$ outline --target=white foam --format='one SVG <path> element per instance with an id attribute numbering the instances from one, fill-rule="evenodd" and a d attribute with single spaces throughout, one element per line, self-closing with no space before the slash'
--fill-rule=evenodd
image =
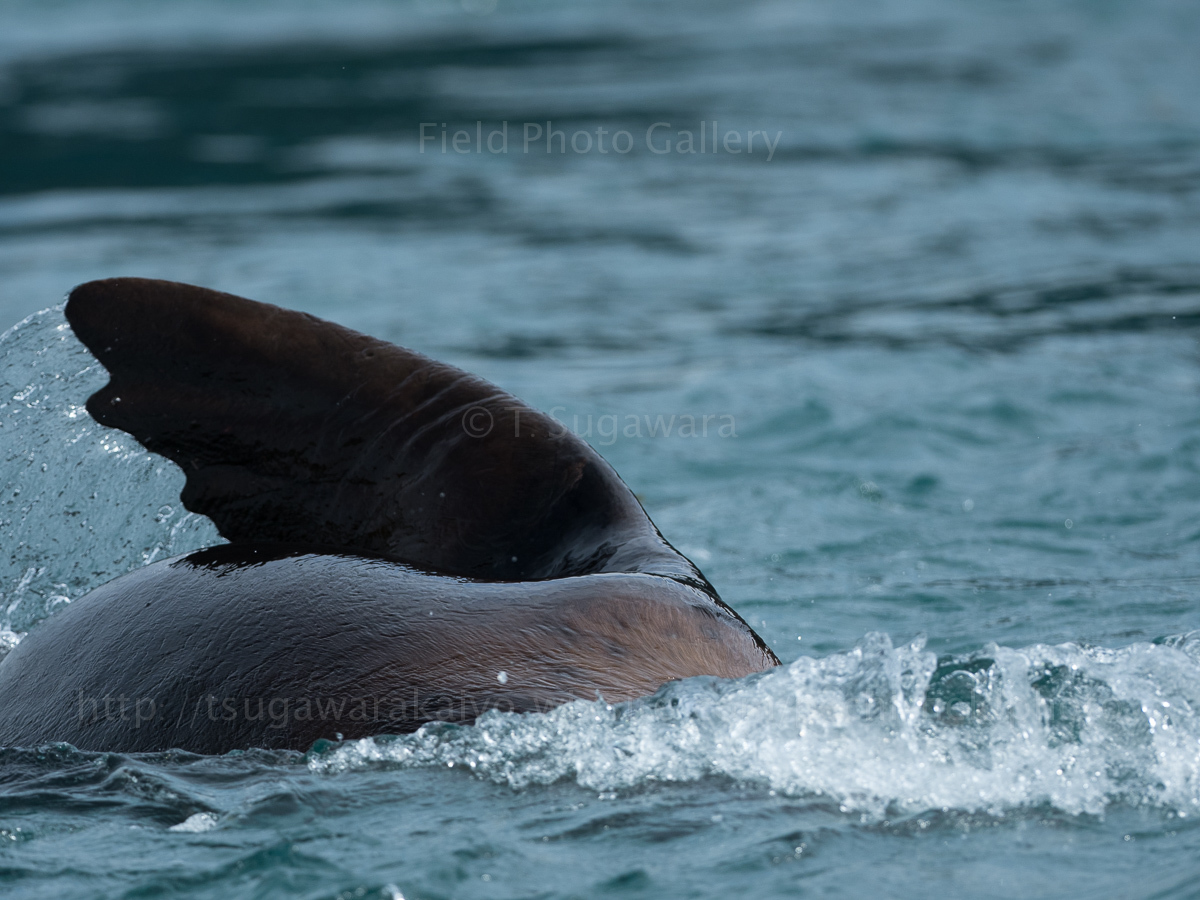
<path id="1" fill-rule="evenodd" d="M 212 830 L 218 823 L 218 817 L 214 814 L 206 812 L 200 812 L 192 815 L 182 822 L 168 828 L 171 832 L 195 833 L 202 833 Z"/>
<path id="2" fill-rule="evenodd" d="M 699 678 L 669 685 L 651 698 L 618 705 L 579 701 L 541 715 L 487 713 L 471 728 L 433 724 L 410 736 L 349 742 L 309 758 L 313 771 L 334 773 L 376 764 L 464 767 L 485 778 L 519 788 L 567 779 L 601 791 L 719 776 L 760 783 L 787 794 L 824 796 L 868 818 L 934 809 L 980 811 L 999 816 L 1017 808 L 1049 805 L 1071 814 L 1099 814 L 1114 803 L 1161 805 L 1187 815 L 1200 813 L 1200 643 L 1194 634 L 1160 644 L 1139 643 L 1120 650 L 1040 645 L 1018 650 L 994 646 L 943 666 L 918 642 L 895 649 L 886 635 L 871 634 L 852 651 L 820 659 L 804 657 L 774 671 L 739 681 Z"/>
<path id="3" fill-rule="evenodd" d="M 13 631 L 0 625 L 0 661 L 17 645 L 24 635 Z"/>

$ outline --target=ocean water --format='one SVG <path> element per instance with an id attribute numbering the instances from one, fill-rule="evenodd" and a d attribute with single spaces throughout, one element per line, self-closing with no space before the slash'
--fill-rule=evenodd
<path id="1" fill-rule="evenodd" d="M 415 735 L 319 745 L 305 753 L 106 755 L 60 746 L 0 749 L 0 896 L 9 897 L 569 898 L 574 897 L 1200 897 L 1200 383 L 1200 7 L 1188 0 L 756 2 L 236 2 L 119 0 L 0 4 L 0 330 L 0 436 L 0 653 L 88 589 L 142 564 L 219 541 L 210 523 L 180 506 L 181 474 L 122 434 L 99 428 L 81 405 L 106 377 L 64 324 L 59 303 L 74 283 L 124 273 L 194 282 L 321 315 L 480 373 L 580 432 L 618 468 L 657 524 L 785 660 L 782 668 L 739 682 L 694 678 L 629 705 L 579 702 L 539 716 L 488 715 L 473 727 L 430 726 Z"/>

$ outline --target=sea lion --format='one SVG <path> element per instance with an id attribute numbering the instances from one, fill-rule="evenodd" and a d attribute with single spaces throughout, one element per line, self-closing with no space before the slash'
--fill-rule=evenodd
<path id="1" fill-rule="evenodd" d="M 779 664 L 769 647 L 720 597 L 698 569 L 664 539 L 616 472 L 586 443 L 549 418 L 480 378 L 410 351 L 304 314 L 193 286 L 146 279 L 120 278 L 86 283 L 70 293 L 65 313 L 72 328 L 110 373 L 110 382 L 86 401 L 97 422 L 125 431 L 184 470 L 183 505 L 212 519 L 228 544 L 150 565 L 103 585 L 39 625 L 0 663 L 0 746 L 28 746 L 63 740 L 86 750 L 219 752 L 250 747 L 305 749 L 318 739 L 409 732 L 430 721 L 469 723 L 485 710 L 538 711 L 578 698 L 622 701 L 651 693 L 667 681 L 701 675 L 738 678 Z"/>

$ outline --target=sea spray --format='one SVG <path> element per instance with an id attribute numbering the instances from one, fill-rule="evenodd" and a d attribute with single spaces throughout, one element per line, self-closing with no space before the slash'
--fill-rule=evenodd
<path id="1" fill-rule="evenodd" d="M 623 704 L 579 700 L 546 714 L 486 713 L 473 728 L 431 724 L 411 736 L 368 739 L 313 749 L 308 762 L 314 772 L 333 773 L 379 764 L 456 767 L 516 788 L 568 779 L 600 792 L 717 776 L 758 783 L 790 795 L 823 796 L 869 820 L 935 809 L 1003 815 L 1018 808 L 1050 806 L 1070 814 L 1101 814 L 1112 804 L 1163 806 L 1184 817 L 1200 813 L 1200 641 L 1193 635 L 1110 650 L 1069 644 L 1013 649 L 990 645 L 971 655 L 938 659 L 918 641 L 895 648 L 886 634 L 869 634 L 853 650 L 820 659 L 804 657 L 773 671 L 738 681 L 700 678 L 670 684 L 651 697 Z"/>
<path id="2" fill-rule="evenodd" d="M 186 512 L 178 497 L 185 478 L 175 465 L 148 452 L 127 434 L 98 425 L 85 410 L 86 399 L 107 382 L 107 373 L 72 333 L 59 306 L 34 314 L 0 336 L 0 524 L 5 538 L 0 559 L 0 657 L 32 625 L 99 585 L 147 563 L 218 542 L 217 534 L 209 519 Z"/>

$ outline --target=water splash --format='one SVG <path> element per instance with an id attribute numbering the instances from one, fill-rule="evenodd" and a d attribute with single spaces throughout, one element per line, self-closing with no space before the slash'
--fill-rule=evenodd
<path id="1" fill-rule="evenodd" d="M 1021 807 L 1050 806 L 1072 814 L 1101 813 L 1112 804 L 1153 805 L 1188 816 L 1200 811 L 1200 635 L 1195 633 L 1112 651 L 1070 644 L 1015 649 L 990 645 L 971 655 L 938 659 L 919 641 L 896 648 L 885 635 L 870 634 L 851 652 L 808 659 L 740 681 L 700 678 L 670 685 L 652 697 L 622 705 L 580 701 L 543 715 L 487 714 L 473 727 L 430 725 L 414 735 L 349 742 L 313 751 L 308 764 L 316 772 L 335 772 L 378 764 L 461 767 L 516 788 L 568 779 L 601 791 L 717 776 L 758 783 L 789 794 L 825 797 L 868 819 L 928 809 L 979 811 L 999 815 Z M 74 337 L 57 308 L 34 315 L 0 337 L 0 525 L 10 537 L 0 562 L 0 655 L 32 624 L 102 582 L 154 560 L 214 543 L 219 539 L 209 520 L 186 513 L 177 501 L 183 474 L 121 433 L 98 426 L 82 404 L 105 380 L 105 372 Z"/>
<path id="2" fill-rule="evenodd" d="M 220 823 L 217 815 L 207 812 L 199 812 L 191 815 L 182 822 L 169 827 L 168 830 L 173 832 L 196 833 L 203 833 L 213 829 Z"/>
<path id="3" fill-rule="evenodd" d="M 885 634 L 870 634 L 854 650 L 822 659 L 801 658 L 787 666 L 740 681 L 700 678 L 668 685 L 652 697 L 620 705 L 579 701 L 542 715 L 487 713 L 472 728 L 433 724 L 408 737 L 370 739 L 314 748 L 308 763 L 313 772 L 334 773 L 379 764 L 462 767 L 488 779 L 518 788 L 568 779 L 601 791 L 715 776 L 760 783 L 787 794 L 826 797 L 869 820 L 933 809 L 958 810 L 1001 816 L 1014 809 L 1049 805 L 1070 814 L 1101 814 L 1113 803 L 1166 807 L 1185 817 L 1200 811 L 1200 632 L 1156 644 L 1140 643 L 1116 651 L 1069 644 L 1013 649 L 990 645 L 969 656 L 938 659 L 919 641 L 896 648 Z"/>
<path id="4" fill-rule="evenodd" d="M 209 519 L 186 512 L 178 498 L 184 476 L 174 465 L 149 453 L 126 434 L 100 426 L 86 413 L 85 399 L 107 381 L 106 372 L 72 333 L 60 306 L 32 315 L 0 336 L 0 527 L 5 535 L 4 553 L 0 554 L 0 657 L 15 644 L 21 634 L 60 606 L 115 577 L 150 562 L 217 542 L 218 536 Z"/>

